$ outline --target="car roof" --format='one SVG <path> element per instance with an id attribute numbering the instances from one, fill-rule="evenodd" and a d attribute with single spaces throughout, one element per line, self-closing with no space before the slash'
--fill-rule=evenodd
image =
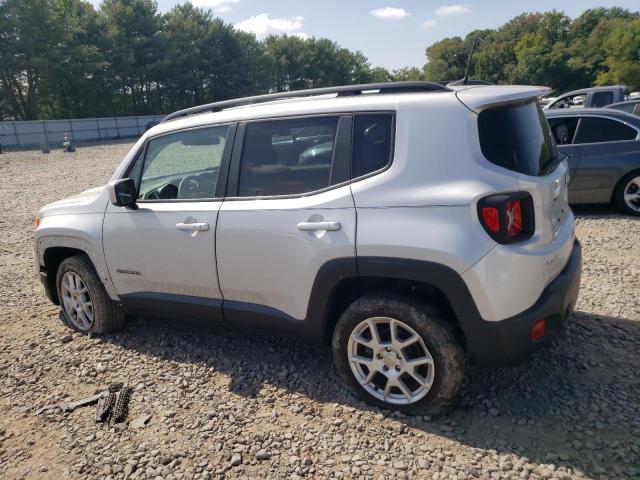
<path id="1" fill-rule="evenodd" d="M 575 116 L 579 117 L 586 116 L 596 116 L 612 118 L 634 125 L 636 127 L 640 128 L 640 117 L 636 115 L 615 109 L 597 108 L 565 108 L 563 109 L 553 109 L 544 111 L 545 117 L 551 118 L 556 117 L 560 117 Z"/>

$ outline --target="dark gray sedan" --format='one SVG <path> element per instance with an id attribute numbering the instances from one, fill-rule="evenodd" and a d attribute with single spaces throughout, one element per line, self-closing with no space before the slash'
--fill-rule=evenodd
<path id="1" fill-rule="evenodd" d="M 602 203 L 613 203 L 627 213 L 640 216 L 640 117 L 613 109 L 586 108 L 572 109 L 546 110 L 545 114 L 561 155 L 567 155 L 570 168 L 569 200 L 571 204 Z"/>

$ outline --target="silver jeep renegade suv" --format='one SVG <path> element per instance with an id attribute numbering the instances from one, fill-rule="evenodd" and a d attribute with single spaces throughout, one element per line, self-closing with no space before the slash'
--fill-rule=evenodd
<path id="1" fill-rule="evenodd" d="M 518 363 L 561 329 L 571 314 L 579 291 L 581 248 L 574 235 L 574 218 L 567 202 L 568 166 L 559 155 L 537 101 L 545 88 L 520 86 L 464 86 L 448 88 L 426 81 L 314 89 L 226 101 L 176 112 L 143 135 L 122 162 L 107 185 L 48 205 L 38 213 L 39 225 L 35 233 L 36 265 L 50 300 L 62 306 L 62 317 L 70 327 L 84 332 L 107 333 L 122 328 L 126 314 L 202 320 L 232 326 L 258 328 L 331 344 L 336 370 L 364 400 L 381 407 L 409 411 L 438 411 L 453 400 L 462 382 L 466 352 L 478 364 L 503 365 Z"/>

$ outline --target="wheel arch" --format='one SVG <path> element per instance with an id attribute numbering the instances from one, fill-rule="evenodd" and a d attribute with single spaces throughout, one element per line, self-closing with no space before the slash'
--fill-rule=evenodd
<path id="1" fill-rule="evenodd" d="M 43 261 L 44 263 L 41 268 L 47 275 L 48 288 L 51 295 L 51 298 L 54 304 L 59 305 L 60 301 L 58 295 L 56 282 L 57 272 L 60 265 L 64 260 L 70 257 L 83 254 L 86 255 L 85 251 L 75 248 L 58 246 L 56 247 L 48 247 L 43 253 Z"/>
<path id="2" fill-rule="evenodd" d="M 37 235 L 36 244 L 36 260 L 39 264 L 40 272 L 46 272 L 50 286 L 53 287 L 51 291 L 57 302 L 57 295 L 55 281 L 57 270 L 61 262 L 65 259 L 74 255 L 83 254 L 87 256 L 92 264 L 106 290 L 109 297 L 113 300 L 118 301 L 119 299 L 110 278 L 101 248 L 97 249 L 88 241 L 82 238 L 72 236 L 60 235 Z"/>
<path id="3" fill-rule="evenodd" d="M 326 342 L 330 341 L 338 318 L 347 306 L 357 298 L 372 291 L 391 291 L 408 295 L 415 298 L 426 299 L 446 312 L 460 340 L 466 341 L 467 336 L 473 328 L 469 323 L 481 317 L 463 279 L 456 271 L 444 265 L 432 262 L 416 260 L 384 257 L 359 257 L 351 263 L 344 259 L 328 262 L 319 272 L 313 287 L 307 318 L 315 336 Z"/>

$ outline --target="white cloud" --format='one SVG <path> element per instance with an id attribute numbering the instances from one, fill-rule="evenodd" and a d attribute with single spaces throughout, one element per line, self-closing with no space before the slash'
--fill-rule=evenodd
<path id="1" fill-rule="evenodd" d="M 191 0 L 194 6 L 206 8 L 210 8 L 219 13 L 226 12 L 232 9 L 232 5 L 239 3 L 240 0 Z"/>
<path id="2" fill-rule="evenodd" d="M 301 38 L 308 38 L 306 34 L 299 31 L 303 24 L 304 18 L 300 16 L 289 18 L 271 18 L 266 12 L 249 18 L 234 25 L 236 29 L 254 33 L 257 37 L 261 38 L 272 33 L 284 33 L 297 36 Z"/>
<path id="3" fill-rule="evenodd" d="M 383 8 L 375 9 L 370 11 L 370 14 L 378 18 L 385 19 L 396 20 L 401 19 L 407 17 L 411 15 L 409 12 L 402 8 L 390 7 L 385 7 Z"/>
<path id="4" fill-rule="evenodd" d="M 434 27 L 437 23 L 436 20 L 431 19 L 424 21 L 423 26 L 426 28 L 430 28 Z"/>
<path id="5" fill-rule="evenodd" d="M 289 34 L 291 35 L 299 38 L 303 40 L 305 40 L 309 38 L 309 34 L 308 36 L 306 33 L 299 31 L 300 32 L 296 32 Z"/>
<path id="6" fill-rule="evenodd" d="M 452 5 L 442 6 L 435 9 L 434 12 L 437 16 L 446 16 L 462 14 L 466 14 L 471 12 L 471 9 L 467 6 L 459 4 Z"/>

